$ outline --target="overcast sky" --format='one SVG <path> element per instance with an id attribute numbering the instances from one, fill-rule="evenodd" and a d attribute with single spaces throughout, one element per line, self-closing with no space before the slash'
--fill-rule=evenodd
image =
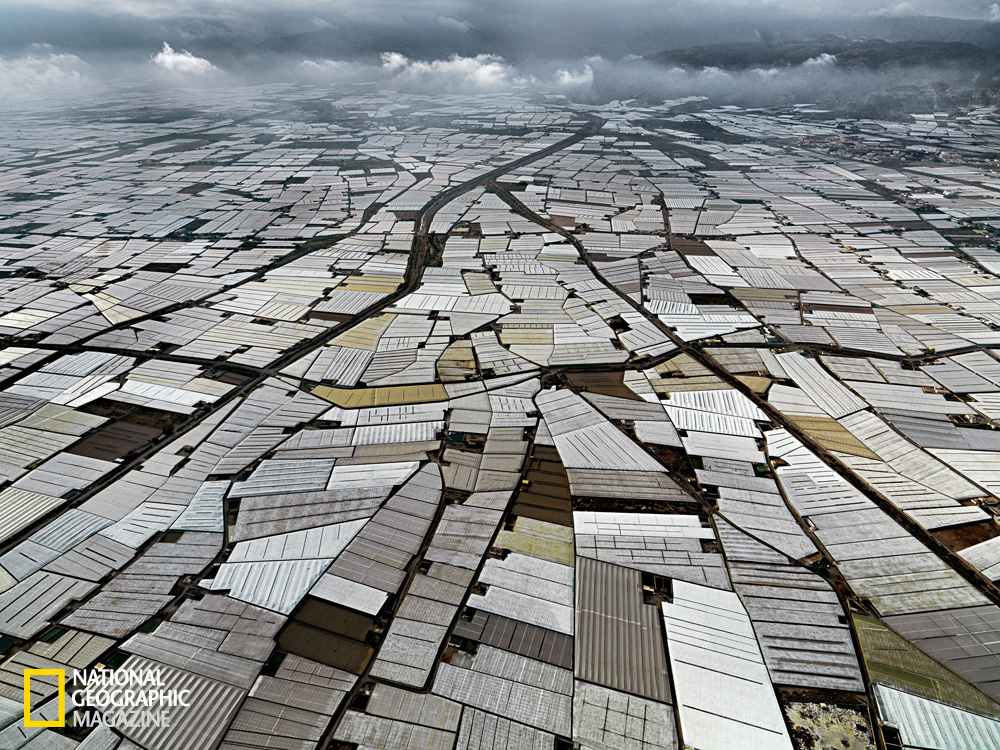
<path id="1" fill-rule="evenodd" d="M 791 39 L 834 33 L 849 37 L 872 36 L 891 40 L 932 38 L 1000 47 L 1000 0 L 577 0 L 169 0 L 43 0 L 28 3 L 0 0 L 0 93 L 49 86 L 71 86 L 115 76 L 172 81 L 324 80 L 386 80 L 415 83 L 434 79 L 482 89 L 540 79 L 549 85 L 583 85 L 608 65 L 662 50 L 700 44 Z"/>
<path id="2" fill-rule="evenodd" d="M 367 17 L 383 13 L 404 14 L 419 11 L 425 14 L 447 12 L 457 15 L 475 15 L 491 5 L 501 12 L 508 3 L 485 0 L 370 0 L 364 3 L 353 0 L 284 0 L 268 3 L 251 0 L 38 0 L 29 3 L 0 2 L 2 8 L 77 10 L 104 15 L 124 14 L 135 17 L 155 18 L 198 17 L 214 20 L 231 20 L 260 14 L 262 8 L 279 9 L 287 13 L 308 17 L 325 15 L 330 18 Z M 670 7 L 679 11 L 701 12 L 710 7 L 740 11 L 830 15 L 849 13 L 865 14 L 885 7 L 885 2 L 865 0 L 658 0 L 657 1 L 624 3 L 625 7 L 653 9 Z M 957 18 L 981 18 L 989 4 L 979 0 L 911 0 L 896 4 L 894 12 Z M 572 12 L 588 4 L 561 0 L 537 0 L 529 4 L 538 13 Z M 591 6 L 602 9 L 609 15 L 617 14 L 619 3 L 591 2 Z"/>
<path id="3" fill-rule="evenodd" d="M 656 50 L 644 48 L 659 36 L 671 47 L 684 40 L 672 30 L 699 28 L 707 35 L 720 25 L 724 36 L 735 22 L 762 31 L 830 19 L 855 23 L 879 19 L 914 19 L 923 16 L 980 21 L 1000 21 L 1000 8 L 995 0 L 696 0 L 362 0 L 42 0 L 29 3 L 0 0 L 0 43 L 6 52 L 33 43 L 87 47 L 109 50 L 130 49 L 152 37 L 165 36 L 168 43 L 237 45 L 242 42 L 335 29 L 341 31 L 347 48 L 360 51 L 403 42 L 420 47 L 422 34 L 434 40 L 472 38 L 485 52 L 522 54 L 531 49 L 543 56 L 546 48 L 563 49 L 572 46 L 593 51 L 623 50 L 638 42 L 640 55 Z"/>

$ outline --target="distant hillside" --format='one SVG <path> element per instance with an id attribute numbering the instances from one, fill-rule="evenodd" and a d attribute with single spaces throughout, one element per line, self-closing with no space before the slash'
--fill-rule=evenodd
<path id="1" fill-rule="evenodd" d="M 984 105 L 1000 105 L 1000 63 L 974 76 L 971 85 L 973 103 Z"/>
<path id="2" fill-rule="evenodd" d="M 860 41 L 843 39 L 838 37 L 826 37 L 821 39 L 770 43 L 745 43 L 710 45 L 670 50 L 649 55 L 647 59 L 658 64 L 698 69 L 708 67 L 735 70 L 797 66 L 809 61 L 831 56 L 837 59 L 831 63 L 843 68 L 854 69 L 881 70 L 885 68 L 952 65 L 985 67 L 1000 63 L 1000 57 L 973 44 L 957 42 L 917 41 L 889 42 L 877 39 Z"/>

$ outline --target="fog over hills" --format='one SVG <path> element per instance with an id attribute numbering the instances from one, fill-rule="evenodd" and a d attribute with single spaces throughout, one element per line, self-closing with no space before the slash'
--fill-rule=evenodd
<path id="1" fill-rule="evenodd" d="M 918 40 L 891 42 L 880 39 L 850 39 L 833 35 L 812 39 L 704 45 L 663 51 L 647 56 L 647 60 L 662 68 L 664 77 L 683 75 L 709 80 L 720 77 L 738 80 L 746 84 L 742 91 L 732 90 L 733 102 L 754 105 L 786 104 L 803 95 L 845 115 L 883 117 L 952 106 L 987 105 L 996 102 L 1000 69 L 1000 54 L 970 43 Z"/>
<path id="2" fill-rule="evenodd" d="M 689 68 L 715 67 L 733 70 L 742 70 L 759 67 L 785 67 L 807 64 L 831 64 L 841 68 L 877 70 L 889 67 L 904 67 L 938 65 L 975 65 L 986 66 L 1000 61 L 999 56 L 973 44 L 960 42 L 922 41 L 888 42 L 881 39 L 852 40 L 839 37 L 824 37 L 819 39 L 776 42 L 732 43 L 667 50 L 648 56 L 649 60 L 665 65 L 678 65 Z"/>

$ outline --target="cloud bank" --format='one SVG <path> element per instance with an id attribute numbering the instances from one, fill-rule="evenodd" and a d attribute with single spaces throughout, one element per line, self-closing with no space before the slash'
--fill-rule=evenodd
<path id="1" fill-rule="evenodd" d="M 658 65 L 635 55 L 613 60 L 593 55 L 580 60 L 522 62 L 516 65 L 498 55 L 454 56 L 435 60 L 416 60 L 397 52 L 385 52 L 376 63 L 359 63 L 343 60 L 304 60 L 292 74 L 310 83 L 332 85 L 368 82 L 379 88 L 419 93 L 452 92 L 474 93 L 523 89 L 563 94 L 581 103 L 596 103 L 637 98 L 652 101 L 702 95 L 718 102 L 766 106 L 806 102 L 845 103 L 862 99 L 876 93 L 907 88 L 932 89 L 939 83 L 968 79 L 968 70 L 945 65 L 869 70 L 838 66 L 836 56 L 823 53 L 798 65 L 735 70 L 707 67 L 698 69 Z"/>
<path id="2" fill-rule="evenodd" d="M 86 66 L 80 57 L 70 54 L 47 53 L 49 54 L 33 54 L 17 57 L 0 57 L 0 95 L 7 97 L 25 98 L 35 96 L 43 97 L 55 92 L 76 88 L 86 80 Z M 45 45 L 36 45 L 36 49 L 44 49 Z"/>

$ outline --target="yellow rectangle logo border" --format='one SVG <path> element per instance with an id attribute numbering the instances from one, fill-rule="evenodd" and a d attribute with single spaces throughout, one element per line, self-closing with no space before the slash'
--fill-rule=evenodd
<path id="1" fill-rule="evenodd" d="M 62 669 L 24 669 L 24 727 L 50 728 L 65 726 L 66 672 Z M 50 721 L 31 720 L 31 700 L 30 681 L 33 676 L 56 676 L 58 680 L 58 718 Z"/>

